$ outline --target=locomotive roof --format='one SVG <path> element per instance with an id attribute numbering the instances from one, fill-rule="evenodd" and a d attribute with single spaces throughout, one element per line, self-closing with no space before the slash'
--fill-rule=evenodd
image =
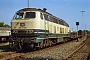
<path id="1" fill-rule="evenodd" d="M 20 9 L 20 10 L 16 12 L 25 11 L 39 11 L 44 12 L 48 14 L 53 16 L 53 15 L 39 8 L 40 9 L 32 8 L 22 8 L 24 9 Z M 45 8 L 44 7 L 44 9 L 45 9 Z M 54 15 L 54 17 L 55 17 L 55 16 Z"/>
<path id="2" fill-rule="evenodd" d="M 42 11 L 44 10 L 33 8 L 24 8 L 22 9 L 21 9 L 17 12 L 22 11 Z"/>
<path id="3" fill-rule="evenodd" d="M 51 14 L 45 11 L 47 9 L 45 8 L 44 7 L 42 11 L 42 9 L 32 8 L 24 8 L 17 11 L 18 12 L 22 11 L 20 12 L 25 11 L 38 11 L 46 13 L 57 19 L 66 23 L 63 19 L 58 18 L 55 16 L 54 16 Z M 69 26 L 68 23 L 67 25 Z"/>
<path id="4" fill-rule="evenodd" d="M 55 18 L 59 19 L 61 18 L 56 18 L 58 17 L 54 16 L 51 14 L 41 9 L 31 8 L 22 8 L 24 9 L 20 9 L 20 10 L 16 12 L 25 11 L 40 11 L 48 14 Z"/>

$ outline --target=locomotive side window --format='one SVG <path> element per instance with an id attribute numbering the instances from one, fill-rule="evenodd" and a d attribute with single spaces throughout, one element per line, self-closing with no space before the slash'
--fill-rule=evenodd
<path id="1" fill-rule="evenodd" d="M 35 18 L 35 12 L 26 12 L 26 14 L 25 18 Z"/>
<path id="2" fill-rule="evenodd" d="M 50 20 L 52 23 L 52 17 L 50 15 Z"/>
<path id="3" fill-rule="evenodd" d="M 55 23 L 58 23 L 58 21 L 55 17 Z"/>
<path id="4" fill-rule="evenodd" d="M 45 20 L 49 20 L 48 17 L 48 15 L 44 14 L 44 16 Z"/>
<path id="5" fill-rule="evenodd" d="M 50 16 L 50 21 L 53 22 L 54 22 L 53 17 Z"/>
<path id="6" fill-rule="evenodd" d="M 65 20 L 64 22 L 64 26 L 67 26 Z"/>
<path id="7" fill-rule="evenodd" d="M 61 25 L 64 25 L 64 23 L 62 19 L 60 22 Z"/>
<path id="8" fill-rule="evenodd" d="M 54 18 L 52 16 L 52 22 L 54 22 Z"/>
<path id="9" fill-rule="evenodd" d="M 42 20 L 43 18 L 43 14 L 41 12 L 40 17 Z"/>
<path id="10" fill-rule="evenodd" d="M 54 18 L 54 23 L 58 23 L 56 18 Z"/>
<path id="11" fill-rule="evenodd" d="M 69 26 L 66 22 L 67 27 L 69 27 Z"/>
<path id="12" fill-rule="evenodd" d="M 60 20 L 58 20 L 58 24 L 60 24 Z"/>
<path id="13" fill-rule="evenodd" d="M 16 13 L 15 19 L 19 19 L 23 18 L 24 13 Z"/>

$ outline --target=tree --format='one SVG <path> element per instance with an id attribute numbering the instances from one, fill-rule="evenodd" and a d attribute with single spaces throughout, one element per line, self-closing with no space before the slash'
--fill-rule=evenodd
<path id="1" fill-rule="evenodd" d="M 4 22 L 0 22 L 0 27 L 3 27 L 4 26 Z"/>
<path id="2" fill-rule="evenodd" d="M 4 24 L 3 28 L 4 27 L 9 27 L 9 25 L 8 24 Z"/>
<path id="3" fill-rule="evenodd" d="M 0 22 L 0 27 L 11 27 L 7 24 L 4 24 L 4 22 Z"/>
<path id="4" fill-rule="evenodd" d="M 88 30 L 83 30 L 85 33 L 86 34 L 90 35 L 90 31 Z"/>

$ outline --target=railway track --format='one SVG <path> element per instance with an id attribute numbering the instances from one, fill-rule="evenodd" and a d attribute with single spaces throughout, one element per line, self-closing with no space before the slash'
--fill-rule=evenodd
<path id="1" fill-rule="evenodd" d="M 87 60 L 87 58 L 90 52 L 90 47 L 89 46 L 90 46 L 90 37 L 88 36 L 87 39 L 81 44 L 81 46 L 76 49 L 77 49 L 70 53 L 69 55 L 67 55 L 66 57 L 65 56 L 63 60 Z M 89 46 L 86 46 L 87 44 L 89 44 Z M 87 55 L 85 56 L 85 55 Z M 89 48 L 89 49 L 88 48 Z M 86 50 L 87 50 L 87 51 Z M 88 50 L 89 50 L 89 51 Z"/>
<path id="2" fill-rule="evenodd" d="M 0 60 L 13 60 L 20 59 L 24 58 L 24 60 L 26 56 L 27 57 L 31 55 L 32 55 L 31 57 L 33 57 L 33 55 L 41 53 L 43 53 L 43 52 L 51 50 L 55 48 L 59 48 L 57 47 L 64 45 L 62 44 L 61 44 L 51 47 L 39 50 L 33 52 L 23 53 L 10 52 L 4 52 L 0 54 Z M 71 43 L 69 42 L 65 43 L 64 44 L 66 44 Z M 72 41 L 71 40 L 71 42 L 72 42 Z"/>
<path id="3" fill-rule="evenodd" d="M 53 60 L 58 60 L 63 59 L 63 57 L 67 55 L 72 51 L 76 49 L 81 43 L 82 42 L 71 41 L 63 44 L 55 45 L 55 46 L 43 49 L 32 52 L 23 53 L 9 52 L 11 53 L 8 52 L 3 54 L 3 52 L 0 56 L 1 56 L 0 60 L 13 60 L 26 59 L 32 59 L 30 60 L 36 59 L 40 59 L 38 60 L 43 59 L 43 60 L 47 59 L 50 60 L 48 59 Z M 71 48 L 74 47 L 76 48 Z M 71 46 L 70 47 L 70 45 L 71 45 Z M 71 51 L 70 52 L 70 50 L 71 50 Z M 63 52 L 64 52 L 64 53 L 63 54 Z"/>
<path id="4" fill-rule="evenodd" d="M 62 59 L 64 55 L 62 54 L 61 53 L 65 52 L 63 50 L 65 50 L 70 47 L 69 46 L 66 46 L 67 47 L 66 49 L 63 48 L 60 54 L 60 52 L 61 49 L 60 48 L 58 49 L 58 47 L 62 46 L 61 48 L 65 45 L 71 44 L 69 44 L 76 41 L 67 42 L 68 43 L 60 44 L 60 45 L 58 45 L 33 52 L 27 53 L 18 57 L 20 59 L 27 59 L 28 58 L 33 60 L 33 59 L 50 59 L 50 60 L 57 60 L 57 59 L 55 59 L 56 57 L 59 57 L 58 59 Z M 68 51 L 70 51 L 71 50 L 71 48 L 69 50 L 64 53 L 68 54 Z M 74 46 L 74 47 L 77 47 L 77 46 Z M 53 55 L 54 55 L 54 58 L 53 58 Z M 57 53 L 54 52 L 56 51 Z M 55 55 L 53 53 L 55 53 Z M 45 55 L 44 57 L 43 55 Z M 48 55 L 51 55 L 51 56 Z M 55 57 L 55 56 L 57 56 Z M 60 49 L 60 50 L 59 50 Z M 53 50 L 53 51 L 52 50 Z M 52 52 L 51 52 L 52 51 Z M 59 51 L 59 52 L 58 51 Z M 70 52 L 69 52 L 70 53 Z M 61 55 L 62 55 L 62 56 Z M 52 57 L 51 56 L 52 56 Z M 17 58 L 17 57 L 16 58 Z"/>
<path id="5" fill-rule="evenodd" d="M 60 45 L 64 45 L 62 44 L 59 45 L 47 48 L 41 50 L 33 51 L 35 52 L 22 53 L 10 52 L 5 52 L 1 54 L 0 55 L 0 60 L 8 60 L 6 59 L 11 60 L 22 59 L 29 56 L 29 55 L 33 55 L 36 54 L 41 53 L 47 50 L 47 51 L 56 47 L 59 47 Z"/>

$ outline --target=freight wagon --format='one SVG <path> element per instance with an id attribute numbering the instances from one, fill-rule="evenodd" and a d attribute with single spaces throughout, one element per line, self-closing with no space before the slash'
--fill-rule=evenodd
<path id="1" fill-rule="evenodd" d="M 0 43 L 3 42 L 5 42 L 9 40 L 9 36 L 11 35 L 11 28 L 1 27 L 0 28 Z"/>

